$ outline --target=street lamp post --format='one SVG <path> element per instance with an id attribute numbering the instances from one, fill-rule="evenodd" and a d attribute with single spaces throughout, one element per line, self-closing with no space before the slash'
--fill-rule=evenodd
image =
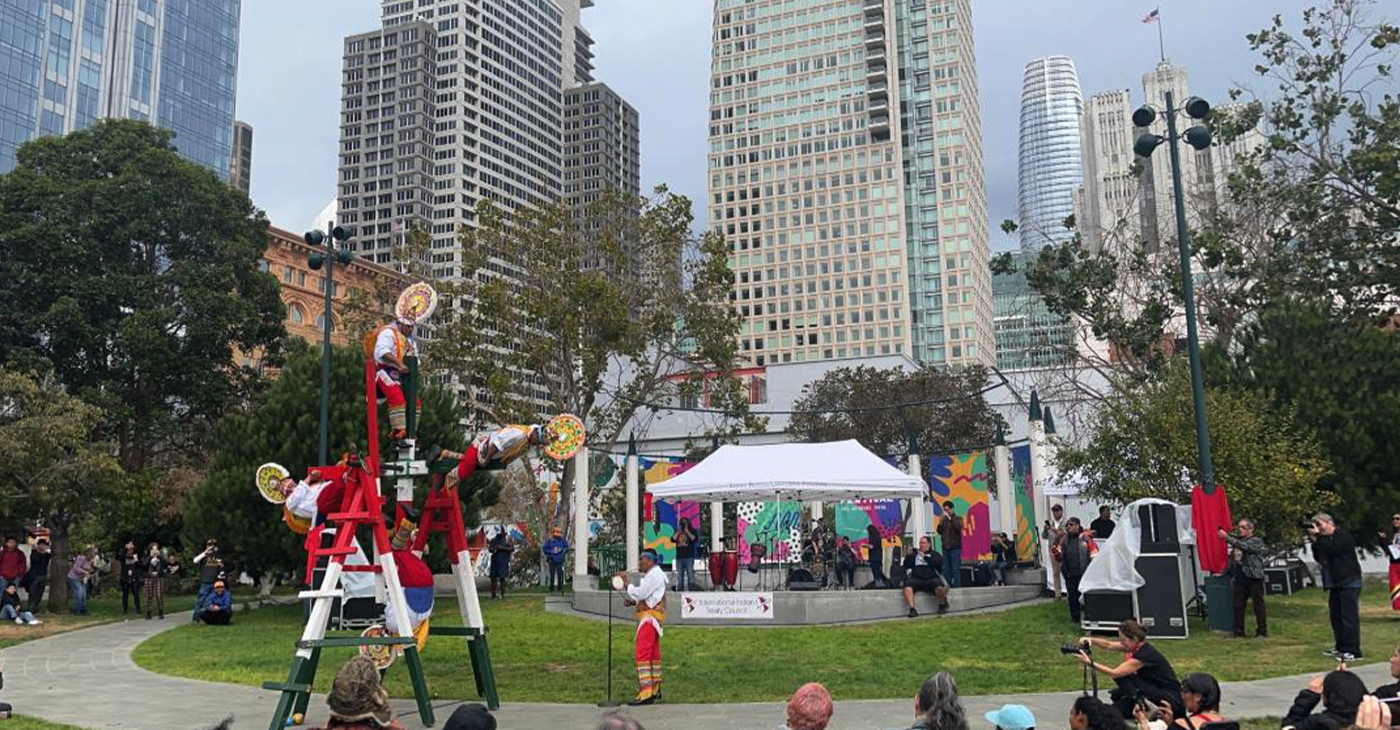
<path id="1" fill-rule="evenodd" d="M 1177 234 L 1192 384 L 1198 454 L 1198 479 L 1203 489 L 1213 493 L 1215 484 L 1208 431 L 1208 425 L 1194 295 L 1194 288 L 1190 259 L 1189 236 L 1182 180 L 1176 114 L 1183 111 L 1191 119 L 1202 120 L 1210 111 L 1209 103 L 1199 97 L 1189 97 L 1180 110 L 1175 108 L 1173 92 L 1165 91 L 1167 138 L 1148 132 L 1138 137 L 1134 145 L 1135 154 L 1148 158 L 1163 141 L 1169 146 Z M 1197 151 L 1208 148 L 1211 142 L 1210 130 L 1201 124 L 1189 128 L 1180 136 Z M 1156 111 L 1149 106 L 1143 106 L 1133 113 L 1134 126 L 1147 128 L 1156 119 Z"/>
<path id="2" fill-rule="evenodd" d="M 348 241 L 351 237 L 348 229 L 329 223 L 325 233 L 317 229 L 307 232 L 303 237 L 307 244 L 318 249 L 324 245 L 325 250 L 311 253 L 308 257 L 308 264 L 314 271 L 325 265 L 324 286 L 324 311 L 322 323 L 322 361 L 319 426 L 319 464 L 328 464 L 328 432 L 332 313 L 332 304 L 334 291 L 333 270 L 337 259 L 346 266 L 354 259 L 354 254 L 346 249 L 337 250 L 335 243 Z"/>

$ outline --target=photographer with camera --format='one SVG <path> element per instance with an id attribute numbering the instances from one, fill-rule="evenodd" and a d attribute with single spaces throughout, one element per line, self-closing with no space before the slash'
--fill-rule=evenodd
<path id="1" fill-rule="evenodd" d="M 1320 513 L 1303 524 L 1307 538 L 1312 544 L 1312 552 L 1326 578 L 1325 587 L 1329 595 L 1329 616 L 1334 637 L 1334 649 L 1323 653 L 1347 661 L 1361 658 L 1359 610 L 1359 597 L 1362 586 L 1362 573 L 1357 556 L 1355 539 L 1348 531 L 1338 528 L 1330 514 Z"/>
<path id="2" fill-rule="evenodd" d="M 1154 647 L 1147 642 L 1146 630 L 1138 621 L 1130 619 L 1120 623 L 1118 629 L 1119 641 L 1112 641 L 1095 637 L 1084 637 L 1079 644 L 1061 647 L 1062 653 L 1073 654 L 1088 667 L 1114 680 L 1116 687 L 1109 693 L 1113 705 L 1123 717 L 1131 717 L 1140 700 L 1156 705 L 1164 702 L 1171 706 L 1173 717 L 1184 717 L 1185 713 L 1181 698 L 1181 685 L 1169 661 Z M 1093 647 L 1125 652 L 1124 660 L 1114 668 L 1094 661 L 1091 652 Z"/>

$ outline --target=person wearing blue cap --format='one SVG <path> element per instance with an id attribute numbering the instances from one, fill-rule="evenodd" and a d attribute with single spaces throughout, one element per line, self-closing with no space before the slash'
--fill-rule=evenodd
<path id="1" fill-rule="evenodd" d="M 1033 714 L 1027 707 L 1017 704 L 1007 704 L 996 710 L 985 713 L 985 719 L 999 730 L 1034 730 L 1036 723 Z"/>

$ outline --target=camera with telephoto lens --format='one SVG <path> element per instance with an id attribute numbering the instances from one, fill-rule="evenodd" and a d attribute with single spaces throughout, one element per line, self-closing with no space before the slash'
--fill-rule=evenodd
<path id="1" fill-rule="evenodd" d="M 1060 646 L 1060 650 L 1063 655 L 1075 655 L 1081 652 L 1090 653 L 1091 651 L 1090 647 L 1085 645 L 1076 643 L 1077 644 L 1066 644 Z"/>
<path id="2" fill-rule="evenodd" d="M 1299 522 L 1298 526 L 1303 529 L 1306 530 L 1317 529 L 1317 524 L 1314 520 L 1306 519 Z"/>

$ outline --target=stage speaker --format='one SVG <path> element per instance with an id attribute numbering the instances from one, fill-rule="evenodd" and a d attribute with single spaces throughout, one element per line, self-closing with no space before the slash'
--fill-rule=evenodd
<path id="1" fill-rule="evenodd" d="M 1124 620 L 1136 618 L 1137 612 L 1135 597 L 1131 592 L 1107 591 L 1095 591 L 1083 594 L 1081 599 L 1083 611 L 1082 628 L 1095 631 L 1116 631 L 1119 623 Z"/>
<path id="2" fill-rule="evenodd" d="M 810 571 L 804 568 L 794 568 L 789 570 L 787 577 L 787 586 L 788 590 L 797 591 L 815 591 L 821 589 L 820 581 L 817 580 Z"/>
<path id="3" fill-rule="evenodd" d="M 1139 507 L 1139 520 L 1141 528 L 1141 553 L 1180 553 L 1175 506 L 1168 504 L 1147 504 Z"/>
<path id="4" fill-rule="evenodd" d="M 1137 591 L 1138 617 L 1146 629 L 1149 636 L 1155 638 L 1188 638 L 1189 632 L 1185 603 L 1186 597 L 1182 589 L 1180 556 L 1174 552 L 1169 554 L 1141 554 L 1136 561 L 1136 569 L 1146 582 Z"/>

